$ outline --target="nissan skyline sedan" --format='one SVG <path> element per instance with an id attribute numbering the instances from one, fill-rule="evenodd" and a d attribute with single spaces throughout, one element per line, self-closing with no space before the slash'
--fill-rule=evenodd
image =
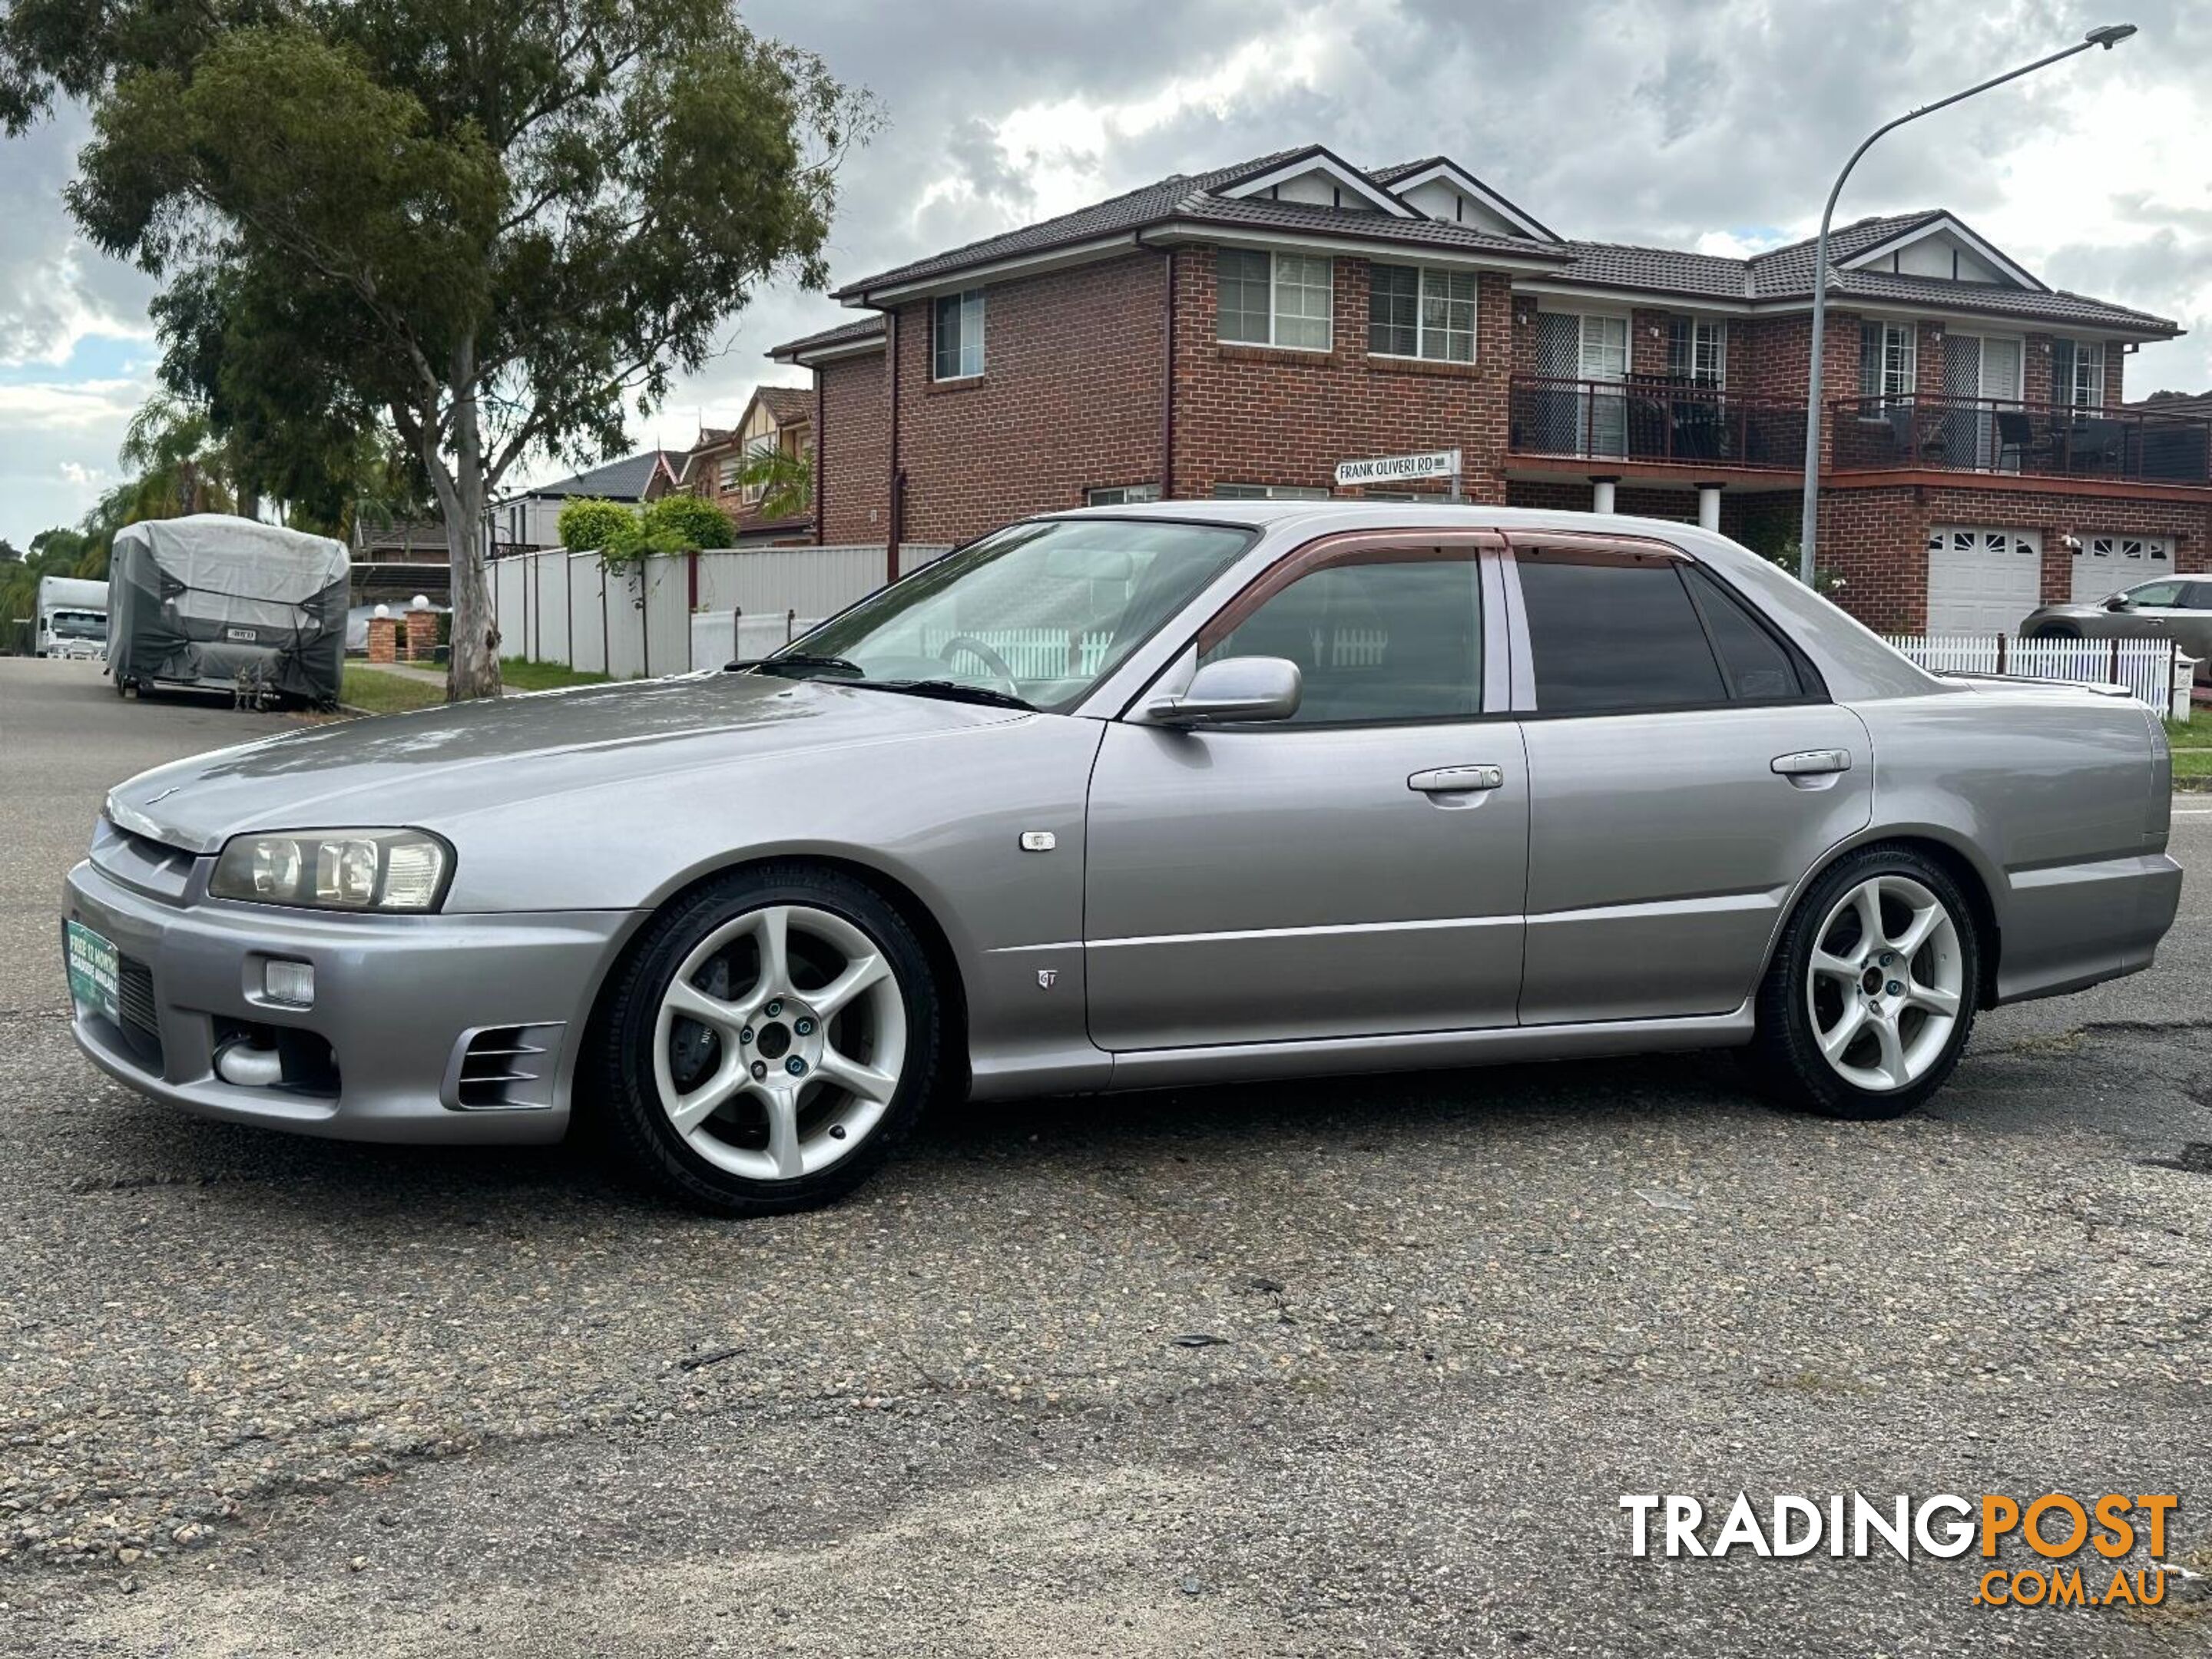
<path id="1" fill-rule="evenodd" d="M 1404 503 L 1183 501 L 1048 515 L 1015 524 L 907 575 L 766 659 L 684 678 L 525 696 L 306 730 L 160 768 L 115 788 L 64 902 L 76 1039 L 97 1065 L 142 1093 L 201 1115 L 325 1136 L 409 1142 L 550 1142 L 594 1116 L 651 1176 L 690 1201 L 736 1214 L 791 1211 L 843 1194 L 879 1164 L 933 1098 L 1079 1092 L 1669 1050 L 1734 1048 L 1780 1103 L 1847 1119 L 1889 1118 L 1925 1101 L 1955 1066 L 1978 1009 L 2069 992 L 2146 968 L 2176 914 L 2182 872 L 2167 854 L 2170 763 L 2160 721 L 2114 688 L 1929 675 L 1759 556 L 1694 527 L 1630 518 Z"/>

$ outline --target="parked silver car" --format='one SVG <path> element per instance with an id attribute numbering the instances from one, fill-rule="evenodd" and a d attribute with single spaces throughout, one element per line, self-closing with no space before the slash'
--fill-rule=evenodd
<path id="1" fill-rule="evenodd" d="M 1235 501 L 1069 513 L 1015 524 L 874 594 L 770 659 L 728 672 L 531 696 L 305 731 L 159 769 L 117 788 L 64 900 L 76 1040 L 100 1066 L 148 1095 L 205 1115 L 327 1135 L 410 1141 L 553 1140 L 581 1113 L 602 1113 L 642 1165 L 690 1200 L 734 1212 L 785 1211 L 850 1188 L 940 1093 L 993 1097 L 1735 1046 L 1785 1102 L 1847 1118 L 1888 1117 L 1924 1100 L 1954 1066 L 1978 1007 L 2073 990 L 2147 967 L 2178 906 L 2165 737 L 2148 710 L 2092 687 L 1929 676 L 1764 561 L 1714 534 L 1656 521 L 1467 507 Z"/>
<path id="2" fill-rule="evenodd" d="M 2154 638 L 2175 640 L 2182 654 L 2197 659 L 2198 679 L 2212 675 L 2212 577 L 2168 577 L 2142 582 L 2092 604 L 2050 604 L 2040 607 L 2024 618 L 2018 629 L 2022 637 L 2046 639 Z"/>

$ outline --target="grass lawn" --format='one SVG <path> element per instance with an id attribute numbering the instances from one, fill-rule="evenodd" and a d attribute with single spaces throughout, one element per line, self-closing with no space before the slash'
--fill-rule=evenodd
<path id="1" fill-rule="evenodd" d="M 603 673 L 578 671 L 563 665 L 536 661 L 520 658 L 504 658 L 501 665 L 503 684 L 507 689 L 520 691 L 532 691 L 608 682 L 609 677 Z"/>
<path id="2" fill-rule="evenodd" d="M 372 714 L 397 713 L 443 705 L 446 698 L 442 684 L 349 664 L 344 666 L 340 701 L 346 705 Z"/>
<path id="3" fill-rule="evenodd" d="M 2193 709 L 2191 720 L 2185 722 L 2166 721 L 2166 729 L 2172 750 L 2173 774 L 2177 787 L 2212 790 L 2212 708 L 2199 705 Z"/>
<path id="4" fill-rule="evenodd" d="M 371 714 L 397 713 L 442 705 L 446 702 L 443 684 L 349 663 L 344 668 L 341 702 Z M 504 688 L 515 691 L 533 691 L 606 682 L 606 675 L 574 670 L 562 665 L 512 658 L 501 659 L 501 673 Z"/>

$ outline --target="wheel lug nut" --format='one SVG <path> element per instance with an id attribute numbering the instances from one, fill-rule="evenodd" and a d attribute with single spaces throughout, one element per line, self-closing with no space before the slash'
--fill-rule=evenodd
<path id="1" fill-rule="evenodd" d="M 754 1034 L 750 1027 L 747 1027 L 741 1030 L 739 1041 L 742 1045 L 752 1043 Z"/>
<path id="2" fill-rule="evenodd" d="M 765 1077 L 768 1068 L 765 1061 L 755 1060 L 750 1066 L 750 1074 L 754 1079 L 758 1080 Z"/>
<path id="3" fill-rule="evenodd" d="M 802 1017 L 794 1021 L 793 1029 L 797 1036 L 804 1037 L 812 1035 L 815 1029 L 815 1024 L 812 1019 Z"/>
<path id="4" fill-rule="evenodd" d="M 795 1077 L 804 1075 L 807 1069 L 806 1062 L 796 1054 L 786 1059 L 785 1068 L 788 1073 Z"/>
<path id="5" fill-rule="evenodd" d="M 768 1018 L 773 1018 L 781 1014 L 783 1005 L 781 999 L 773 999 L 766 1004 L 763 1012 Z"/>
<path id="6" fill-rule="evenodd" d="M 1893 996 L 1901 994 L 1903 990 L 1902 983 L 1894 980 L 1887 981 L 1886 988 L 1887 993 Z"/>

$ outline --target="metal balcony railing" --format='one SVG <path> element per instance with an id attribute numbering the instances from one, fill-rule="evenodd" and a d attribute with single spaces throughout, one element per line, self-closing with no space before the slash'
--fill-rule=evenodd
<path id="1" fill-rule="evenodd" d="M 2124 410 L 2012 403 L 2002 400 L 1917 395 L 1894 398 L 1865 397 L 1840 400 L 1831 405 L 1832 470 L 1839 472 L 1914 469 L 2203 486 L 2212 483 L 2212 422 L 2202 417 Z"/>
<path id="2" fill-rule="evenodd" d="M 1516 374 L 1511 380 L 1509 448 L 1513 453 L 1786 471 L 1801 468 L 1805 433 L 1803 402 L 1729 392 L 1724 388 L 1644 377 L 1618 380 L 1591 380 Z"/>

